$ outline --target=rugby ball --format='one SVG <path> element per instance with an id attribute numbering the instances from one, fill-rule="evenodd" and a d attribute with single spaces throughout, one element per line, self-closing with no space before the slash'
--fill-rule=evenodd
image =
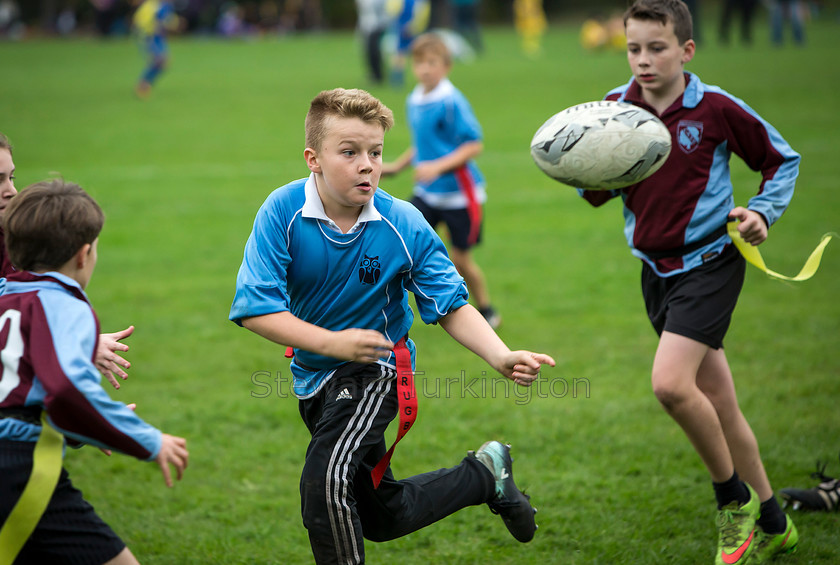
<path id="1" fill-rule="evenodd" d="M 600 190 L 619 189 L 636 183 L 655 173 L 664 163 L 670 153 L 671 145 L 670 132 L 658 118 L 644 109 L 628 103 L 612 101 L 594 101 L 567 108 L 548 119 L 536 132 L 531 142 L 531 154 L 538 167 L 551 178 L 573 187 Z"/>

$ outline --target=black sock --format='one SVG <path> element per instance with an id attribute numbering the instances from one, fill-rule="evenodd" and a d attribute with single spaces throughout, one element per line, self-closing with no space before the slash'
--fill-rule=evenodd
<path id="1" fill-rule="evenodd" d="M 713 482 L 713 486 L 719 510 L 731 502 L 736 501 L 741 505 L 747 503 L 750 498 L 750 494 L 745 484 L 740 479 L 736 471 L 731 478 L 724 482 L 720 483 Z"/>
<path id="2" fill-rule="evenodd" d="M 765 533 L 772 534 L 778 534 L 783 533 L 786 529 L 786 517 L 778 503 L 775 496 L 771 496 L 768 500 L 761 503 L 760 510 L 760 516 L 757 522 Z"/>

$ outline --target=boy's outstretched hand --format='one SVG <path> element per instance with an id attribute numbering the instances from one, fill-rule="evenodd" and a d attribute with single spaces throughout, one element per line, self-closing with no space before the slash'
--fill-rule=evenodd
<path id="1" fill-rule="evenodd" d="M 177 471 L 177 479 L 180 481 L 187 466 L 189 453 L 186 448 L 186 439 L 169 435 L 164 433 L 162 436 L 162 442 L 160 450 L 155 460 L 160 467 L 167 487 L 172 487 L 173 485 L 169 464 L 174 465 Z"/>
<path id="2" fill-rule="evenodd" d="M 134 330 L 134 326 L 130 326 L 122 331 L 113 333 L 101 334 L 99 337 L 95 358 L 95 364 L 98 369 L 116 389 L 121 388 L 115 376 L 118 376 L 124 380 L 129 376 L 123 369 L 129 369 L 131 363 L 116 353 L 117 351 L 124 352 L 129 350 L 129 346 L 119 342 L 130 336 Z"/>
<path id="3" fill-rule="evenodd" d="M 729 214 L 730 220 L 735 219 L 739 220 L 738 229 L 744 241 L 754 246 L 761 244 L 767 239 L 768 232 L 768 228 L 762 215 L 752 210 L 742 207 L 735 207 Z"/>
<path id="4" fill-rule="evenodd" d="M 519 385 L 524 386 L 531 386 L 533 382 L 538 376 L 542 365 L 548 365 L 554 367 L 556 363 L 554 359 L 548 355 L 519 350 L 517 351 L 511 351 L 503 360 L 503 366 L 496 368 L 499 372 Z"/>

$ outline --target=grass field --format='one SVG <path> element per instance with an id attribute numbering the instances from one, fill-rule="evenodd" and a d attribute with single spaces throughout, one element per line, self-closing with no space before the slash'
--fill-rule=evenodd
<path id="1" fill-rule="evenodd" d="M 65 462 L 76 484 L 145 564 L 292 564 L 312 562 L 299 511 L 298 479 L 308 438 L 288 389 L 288 364 L 280 349 L 227 321 L 236 273 L 255 212 L 271 189 L 308 173 L 303 160 L 303 117 L 317 91 L 338 86 L 368 88 L 394 109 L 398 123 L 386 139 L 385 159 L 396 157 L 408 144 L 403 91 L 369 85 L 365 80 L 357 45 L 350 32 L 250 41 L 187 38 L 172 42 L 173 65 L 149 100 L 141 102 L 131 92 L 142 61 L 130 41 L 50 40 L 0 44 L 0 129 L 14 141 L 19 189 L 56 173 L 81 184 L 99 200 L 107 214 L 97 269 L 88 291 L 105 332 L 136 324 L 130 343 L 131 378 L 113 397 L 138 404 L 138 413 L 165 431 L 188 437 L 192 460 L 184 481 L 167 491 L 155 466 L 89 449 L 69 452 Z M 544 40 L 545 56 L 535 60 L 520 56 L 516 36 L 508 29 L 486 30 L 487 54 L 472 64 L 457 64 L 451 77 L 471 101 L 485 131 L 485 151 L 478 161 L 489 181 L 485 243 L 476 253 L 505 322 L 500 333 L 511 346 L 549 352 L 559 361 L 529 397 L 498 384 L 484 363 L 459 347 L 439 328 L 417 325 L 420 412 L 417 424 L 395 455 L 393 470 L 400 477 L 454 464 L 490 437 L 513 443 L 517 481 L 533 495 L 541 528 L 532 544 L 518 545 L 486 507 L 469 508 L 424 530 L 394 542 L 367 545 L 369 563 L 436 564 L 710 564 L 716 541 L 713 494 L 706 471 L 679 429 L 664 413 L 650 391 L 649 372 L 656 339 L 645 317 L 638 284 L 640 266 L 625 247 L 619 203 L 592 210 L 570 189 L 549 180 L 532 164 L 527 147 L 536 128 L 552 114 L 572 104 L 597 98 L 630 77 L 622 54 L 583 52 L 577 42 L 577 25 L 557 23 Z M 780 284 L 751 267 L 726 344 L 743 410 L 755 430 L 773 486 L 811 486 L 815 459 L 830 460 L 829 474 L 839 474 L 840 304 L 840 241 L 830 244 L 819 274 L 804 284 Z M 807 47 L 771 49 L 765 22 L 759 22 L 753 48 L 701 45 L 689 70 L 743 98 L 776 127 L 803 156 L 797 195 L 762 250 L 771 269 L 794 274 L 823 233 L 840 230 L 840 125 L 836 22 L 811 21 Z M 784 563 L 833 565 L 839 562 L 838 514 L 796 514 L 801 550 Z M 738 163 L 734 167 L 739 205 L 756 191 L 757 176 Z M 410 174 L 382 182 L 392 195 L 409 196 Z"/>

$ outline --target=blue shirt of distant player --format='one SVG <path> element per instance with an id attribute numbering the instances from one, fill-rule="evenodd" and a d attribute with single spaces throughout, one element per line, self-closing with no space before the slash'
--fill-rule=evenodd
<path id="1" fill-rule="evenodd" d="M 414 293 L 419 314 L 425 323 L 435 323 L 443 316 L 467 303 L 468 293 L 464 282 L 448 258 L 444 245 L 417 209 L 379 189 L 363 208 L 357 223 L 348 233 L 342 233 L 326 215 L 316 187 L 314 174 L 307 179 L 297 180 L 273 191 L 258 211 L 237 278 L 235 295 L 229 318 L 240 325 L 243 318 L 287 311 L 302 320 L 333 331 L 355 328 L 378 330 L 394 343 L 407 334 L 414 317 L 408 302 L 408 290 Z M 344 361 L 297 349 L 291 366 L 294 379 L 293 390 L 299 398 L 313 396 Z M 394 368 L 393 353 L 379 362 Z M 414 346 L 408 339 L 413 364 Z"/>
<path id="2" fill-rule="evenodd" d="M 451 153 L 464 143 L 482 140 L 482 129 L 469 103 L 464 96 L 448 79 L 444 79 L 430 93 L 424 93 L 421 85 L 416 86 L 407 99 L 407 115 L 412 137 L 412 144 L 415 149 L 414 163 L 434 160 Z M 428 184 L 416 184 L 413 192 L 431 206 L 440 209 L 458 209 L 467 208 L 470 200 L 470 194 L 474 193 L 474 200 L 480 204 L 486 201 L 484 179 L 475 162 L 470 159 L 463 173 L 447 172 Z"/>

